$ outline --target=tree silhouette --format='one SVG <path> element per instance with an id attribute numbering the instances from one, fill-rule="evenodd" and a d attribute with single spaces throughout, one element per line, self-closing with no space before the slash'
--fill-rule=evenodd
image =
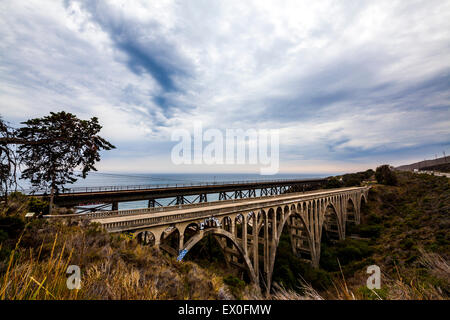
<path id="1" fill-rule="evenodd" d="M 64 185 L 74 183 L 78 177 L 86 178 L 88 172 L 92 170 L 96 171 L 94 164 L 101 159 L 99 151 L 114 149 L 113 145 L 101 137 L 97 135 L 102 127 L 98 122 L 98 118 L 94 117 L 89 120 L 81 120 L 71 113 L 61 112 L 56 113 L 51 112 L 49 116 L 32 119 L 22 123 L 24 127 L 19 128 L 14 139 L 10 139 L 10 143 L 18 144 L 18 154 L 21 162 L 25 167 L 21 175 L 21 179 L 29 179 L 34 188 L 50 189 L 50 212 L 51 212 L 55 193 L 64 188 Z M 74 173 L 79 168 L 82 174 Z"/>
<path id="2" fill-rule="evenodd" d="M 0 193 L 5 194 L 5 202 L 7 202 L 7 198 L 8 190 L 16 185 L 16 171 L 18 162 L 17 155 L 11 144 L 8 144 L 6 141 L 15 135 L 15 130 L 5 123 L 0 116 Z"/>
<path id="3" fill-rule="evenodd" d="M 378 183 L 387 185 L 391 185 L 393 186 L 397 185 L 397 178 L 394 172 L 392 172 L 389 166 L 390 165 L 383 165 L 376 168 L 375 176 Z"/>

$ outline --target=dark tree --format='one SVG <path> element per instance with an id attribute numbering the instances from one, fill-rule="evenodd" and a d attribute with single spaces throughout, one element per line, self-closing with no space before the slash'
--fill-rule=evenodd
<path id="1" fill-rule="evenodd" d="M 329 189 L 334 188 L 339 188 L 343 186 L 343 183 L 335 177 L 331 177 L 327 179 L 327 184 L 326 182 L 325 188 Z"/>
<path id="2" fill-rule="evenodd" d="M 16 171 L 18 162 L 14 147 L 5 140 L 11 139 L 15 134 L 15 130 L 13 129 L 6 123 L 0 118 L 0 193 L 5 195 L 5 202 L 7 202 L 7 198 L 8 190 L 16 186 Z"/>
<path id="3" fill-rule="evenodd" d="M 394 172 L 390 169 L 389 165 L 383 165 L 376 168 L 375 176 L 378 183 L 387 185 L 391 185 L 393 186 L 397 185 L 397 178 Z"/>
<path id="4" fill-rule="evenodd" d="M 343 182 L 345 187 L 360 186 L 361 183 L 363 179 L 363 175 L 359 172 L 358 173 L 354 173 L 348 174 L 343 175 Z"/>
<path id="5" fill-rule="evenodd" d="M 366 179 L 370 179 L 375 173 L 375 171 L 371 169 L 369 169 L 365 171 L 364 174 L 364 178 Z"/>
<path id="6" fill-rule="evenodd" d="M 25 126 L 19 129 L 16 142 L 20 144 L 18 151 L 22 163 L 27 168 L 22 172 L 21 179 L 29 179 L 34 188 L 44 188 L 50 191 L 50 213 L 52 208 L 54 193 L 64 189 L 64 185 L 74 183 L 78 177 L 86 178 L 88 172 L 92 170 L 96 171 L 94 164 L 100 160 L 100 150 L 110 150 L 116 147 L 98 135 L 102 127 L 98 122 L 98 118 L 94 117 L 89 120 L 81 120 L 71 113 L 61 112 L 57 113 L 51 112 L 49 116 L 33 119 L 23 122 Z M 80 170 L 82 174 L 76 174 L 74 170 Z"/>

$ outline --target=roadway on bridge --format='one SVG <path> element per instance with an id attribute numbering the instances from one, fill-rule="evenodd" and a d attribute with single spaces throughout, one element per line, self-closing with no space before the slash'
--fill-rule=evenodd
<path id="1" fill-rule="evenodd" d="M 167 212 L 163 211 L 145 213 L 141 214 L 96 218 L 91 220 L 92 222 L 96 222 L 103 224 L 121 222 L 137 220 L 150 217 L 163 217 L 177 214 L 184 214 L 196 212 L 201 212 L 205 210 L 215 210 L 237 207 L 237 206 L 255 204 L 262 204 L 266 202 L 277 201 L 283 201 L 295 200 L 297 201 L 303 197 L 317 196 L 328 193 L 337 192 L 343 192 L 358 189 L 361 187 L 348 187 L 350 188 L 329 189 L 325 189 L 300 193 L 291 193 L 282 195 L 262 197 L 258 199 L 253 198 L 234 200 L 226 200 L 211 204 L 205 203 L 205 205 L 192 208 L 182 208 L 174 210 L 171 207 L 171 210 Z"/>

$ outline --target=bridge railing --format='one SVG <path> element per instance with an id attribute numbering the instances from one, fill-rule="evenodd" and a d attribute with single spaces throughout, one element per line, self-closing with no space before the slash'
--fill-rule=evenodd
<path id="1" fill-rule="evenodd" d="M 287 183 L 294 182 L 303 182 L 325 180 L 325 178 L 311 178 L 309 179 L 265 179 L 247 180 L 225 181 L 220 181 L 192 183 L 179 183 L 157 184 L 135 185 L 129 185 L 123 186 L 119 185 L 111 186 L 76 187 L 68 188 L 59 191 L 59 194 L 83 193 L 102 192 L 108 192 L 132 190 L 160 189 L 165 188 L 180 188 L 201 186 L 230 185 L 238 185 L 260 183 L 269 183 L 273 182 L 276 183 L 283 182 Z M 36 195 L 42 195 L 48 193 L 48 190 L 42 190 L 34 191 L 30 189 L 25 189 L 24 192 L 28 194 L 34 193 Z"/>

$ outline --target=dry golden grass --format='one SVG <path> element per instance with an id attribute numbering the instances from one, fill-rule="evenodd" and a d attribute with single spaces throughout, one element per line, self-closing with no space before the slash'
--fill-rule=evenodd
<path id="1" fill-rule="evenodd" d="M 392 278 L 386 274 L 382 274 L 382 291 L 367 289 L 363 292 L 357 288 L 350 288 L 341 272 L 341 278 L 334 279 L 333 284 L 333 289 L 320 293 L 303 280 L 300 280 L 300 289 L 303 293 L 292 290 L 288 290 L 278 284 L 274 284 L 274 292 L 271 296 L 272 299 L 279 300 L 322 300 L 326 299 L 341 300 L 356 300 L 367 299 L 367 292 L 370 292 L 370 299 L 385 300 L 447 300 L 448 298 L 440 287 L 427 282 L 420 281 L 418 278 L 408 281 L 402 276 L 398 268 L 396 278 Z M 427 252 L 420 248 L 421 255 L 420 259 L 428 272 L 434 275 L 445 283 L 450 281 L 450 268 L 448 262 L 439 255 L 435 253 Z"/>
<path id="2" fill-rule="evenodd" d="M 163 254 L 157 249 L 138 245 L 134 239 L 121 235 L 113 236 L 87 228 L 45 224 L 27 229 L 12 251 L 5 267 L 4 272 L 0 272 L 0 299 L 16 300 L 27 299 L 172 299 L 216 299 L 230 296 L 221 278 L 204 270 L 192 262 L 179 262 Z M 67 277 L 66 270 L 71 263 L 81 267 L 81 289 L 69 290 L 66 285 Z"/>
<path id="3" fill-rule="evenodd" d="M 76 298 L 77 291 L 67 291 L 65 271 L 67 269 L 72 253 L 69 253 L 68 257 L 63 258 L 65 246 L 57 253 L 55 249 L 57 241 L 57 235 L 56 235 L 49 258 L 44 261 L 40 261 L 40 257 L 42 250 L 43 242 L 36 256 L 32 249 L 24 250 L 19 248 L 20 240 L 17 243 L 16 247 L 11 253 L 6 271 L 0 278 L 1 287 L 0 292 L 0 299 L 18 300 L 51 299 L 58 299 L 64 297 L 69 298 Z"/>
<path id="4" fill-rule="evenodd" d="M 304 292 L 301 293 L 291 290 L 286 289 L 282 286 L 276 283 L 273 284 L 274 293 L 271 295 L 271 299 L 276 300 L 325 300 L 310 284 L 303 282 L 299 289 Z"/>

